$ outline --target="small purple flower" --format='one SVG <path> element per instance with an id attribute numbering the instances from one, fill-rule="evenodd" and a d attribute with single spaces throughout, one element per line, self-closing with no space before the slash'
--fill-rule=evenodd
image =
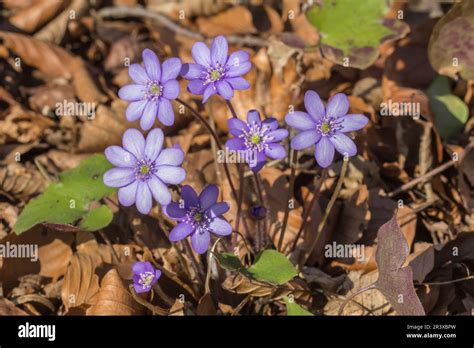
<path id="1" fill-rule="evenodd" d="M 154 52 L 149 49 L 145 49 L 142 54 L 144 64 L 144 68 L 138 64 L 132 64 L 129 68 L 128 72 L 134 83 L 123 87 L 119 90 L 118 94 L 121 99 L 131 102 L 126 110 L 126 119 L 131 122 L 140 119 L 140 125 L 143 130 L 149 130 L 153 125 L 156 117 L 158 117 L 159 121 L 166 126 L 172 126 L 175 118 L 174 113 L 170 100 L 174 100 L 178 97 L 180 89 L 179 83 L 176 78 L 178 76 L 182 66 L 180 59 L 176 58 L 171 58 L 165 61 L 162 67 L 158 58 Z"/>
<path id="2" fill-rule="evenodd" d="M 190 81 L 188 85 L 188 91 L 194 94 L 203 95 L 202 103 L 205 103 L 209 97 L 217 93 L 227 100 L 232 98 L 235 90 L 244 90 L 250 87 L 248 82 L 240 76 L 246 74 L 251 68 L 251 64 L 249 60 L 249 54 L 241 50 L 235 52 L 228 56 L 228 43 L 224 36 L 218 36 L 213 41 L 210 50 L 203 41 L 195 43 L 192 48 L 192 57 L 196 63 L 184 64 L 181 72 L 182 76 Z"/>
<path id="3" fill-rule="evenodd" d="M 307 91 L 304 98 L 304 102 L 307 112 L 296 111 L 288 113 L 285 117 L 285 120 L 288 125 L 301 131 L 291 141 L 291 147 L 296 150 L 300 150 L 311 146 L 315 144 L 315 157 L 317 162 L 321 167 L 326 168 L 332 163 L 336 149 L 340 153 L 351 157 L 357 154 L 357 148 L 353 141 L 343 133 L 360 130 L 368 124 L 368 118 L 361 114 L 347 114 L 349 107 L 349 102 L 347 96 L 341 93 L 334 95 L 329 101 L 326 109 L 324 106 L 318 94 L 313 91 Z"/>
<path id="4" fill-rule="evenodd" d="M 187 177 L 184 169 L 180 167 L 184 158 L 184 152 L 178 147 L 163 149 L 164 135 L 162 130 L 157 128 L 150 131 L 146 138 L 136 129 L 127 129 L 123 136 L 123 148 L 119 146 L 109 146 L 105 151 L 106 158 L 116 167 L 109 170 L 104 174 L 104 183 L 111 187 L 118 187 L 118 194 L 119 202 L 124 206 L 131 206 L 135 203 L 140 213 L 148 214 L 152 207 L 152 196 L 160 205 L 168 205 L 171 201 L 171 195 L 166 184 L 179 184 Z"/>
<path id="5" fill-rule="evenodd" d="M 169 238 L 171 242 L 175 242 L 183 239 L 190 235 L 193 249 L 200 255 L 208 250 L 210 242 L 210 232 L 219 236 L 226 236 L 232 233 L 232 227 L 221 215 L 225 213 L 229 210 L 229 205 L 224 202 L 217 202 L 218 195 L 219 191 L 216 185 L 210 185 L 206 186 L 199 196 L 188 184 L 182 187 L 181 194 L 184 204 L 172 203 L 164 208 L 165 213 L 171 218 L 180 222 L 171 230 Z"/>
<path id="6" fill-rule="evenodd" d="M 133 287 L 137 293 L 144 293 L 150 291 L 152 287 L 161 276 L 161 271 L 154 268 L 150 262 L 135 262 L 132 267 L 133 273 Z"/>
<path id="7" fill-rule="evenodd" d="M 268 118 L 261 122 L 260 115 L 257 110 L 250 110 L 247 115 L 247 123 L 235 117 L 228 120 L 229 132 L 235 136 L 226 142 L 226 147 L 231 150 L 236 151 L 245 151 L 248 163 L 253 172 L 257 172 L 262 168 L 265 162 L 265 156 L 275 159 L 283 159 L 287 154 L 286 150 L 279 142 L 288 136 L 288 130 L 278 128 L 278 121 L 274 118 Z"/>

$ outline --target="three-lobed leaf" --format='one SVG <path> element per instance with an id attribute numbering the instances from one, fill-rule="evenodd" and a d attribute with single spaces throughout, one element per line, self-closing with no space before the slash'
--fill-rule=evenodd
<path id="1" fill-rule="evenodd" d="M 50 184 L 42 195 L 30 201 L 23 210 L 13 228 L 16 234 L 20 234 L 41 223 L 70 226 L 73 230 L 75 223 L 79 221 L 79 227 L 85 230 L 94 231 L 106 226 L 112 221 L 112 213 L 106 205 L 90 211 L 90 204 L 115 191 L 103 183 L 103 174 L 112 167 L 103 155 L 94 155 L 84 160 L 74 169 L 61 173 L 58 182 Z"/>
<path id="2" fill-rule="evenodd" d="M 249 278 L 264 282 L 281 285 L 286 283 L 298 274 L 292 263 L 281 253 L 275 250 L 263 250 L 257 257 L 253 265 L 246 269 L 241 263 L 238 257 L 231 253 L 224 253 L 216 254 L 217 259 L 221 267 L 230 270 L 239 272 Z"/>
<path id="3" fill-rule="evenodd" d="M 310 23 L 317 28 L 321 36 L 320 41 L 323 55 L 339 64 L 347 64 L 352 67 L 364 69 L 373 64 L 378 56 L 378 49 L 381 43 L 389 39 L 397 39 L 407 34 L 409 30 L 408 26 L 399 20 L 390 20 L 383 17 L 389 11 L 389 7 L 385 1 L 375 0 L 354 1 L 350 0 L 325 0 L 310 8 L 306 15 Z"/>
<path id="4" fill-rule="evenodd" d="M 313 314 L 308 311 L 297 304 L 294 300 L 292 301 L 287 297 L 285 297 L 285 301 L 287 309 L 287 315 L 290 316 L 313 316 Z"/>

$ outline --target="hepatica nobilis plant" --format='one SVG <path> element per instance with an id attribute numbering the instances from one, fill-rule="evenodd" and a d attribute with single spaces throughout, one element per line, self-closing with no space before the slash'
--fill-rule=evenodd
<path id="1" fill-rule="evenodd" d="M 315 91 L 307 91 L 304 97 L 305 111 L 292 111 L 285 116 L 285 124 L 280 123 L 276 118 L 263 116 L 256 110 L 248 110 L 247 115 L 237 115 L 231 103 L 235 91 L 248 89 L 250 85 L 243 77 L 252 67 L 247 51 L 239 50 L 230 53 L 227 41 L 224 36 L 217 36 L 209 46 L 203 42 L 196 42 L 192 47 L 191 53 L 194 61 L 182 64 L 178 58 L 170 58 L 161 63 L 156 54 L 147 48 L 142 52 L 143 64 L 132 64 L 129 68 L 129 75 L 134 82 L 119 89 L 119 97 L 129 103 L 126 112 L 126 119 L 131 122 L 139 120 L 141 130 L 128 128 L 123 135 L 122 146 L 110 146 L 105 151 L 105 156 L 114 167 L 104 174 L 104 183 L 108 186 L 118 188 L 118 201 L 125 207 L 135 206 L 140 213 L 147 214 L 152 210 L 153 200 L 158 203 L 170 224 L 169 240 L 173 243 L 183 243 L 185 252 L 192 252 L 188 244 L 188 236 L 195 253 L 202 254 L 209 250 L 213 237 L 217 241 L 236 232 L 242 237 L 238 226 L 243 226 L 248 237 L 262 233 L 268 236 L 270 231 L 262 231 L 261 224 L 255 232 L 249 228 L 246 219 L 251 216 L 256 222 L 265 222 L 268 208 L 262 194 L 259 173 L 266 163 L 267 158 L 285 165 L 288 154 L 287 147 L 293 148 L 293 163 L 288 194 L 288 201 L 292 196 L 297 156 L 296 151 L 314 146 L 316 163 L 325 170 L 333 162 L 336 151 L 348 157 L 356 155 L 357 151 L 356 145 L 347 134 L 361 129 L 368 124 L 368 118 L 360 114 L 349 114 L 349 100 L 344 94 L 337 94 L 330 98 L 326 106 Z M 177 145 L 164 149 L 164 132 L 159 128 L 153 128 L 157 118 L 164 126 L 173 126 L 175 119 L 172 102 L 182 104 L 207 128 L 218 148 L 246 155 L 246 162 L 254 177 L 257 190 L 251 211 L 244 214 L 227 162 L 222 164 L 238 213 L 228 221 L 224 216 L 230 209 L 230 204 L 219 200 L 219 188 L 214 184 L 207 185 L 199 195 L 190 185 L 180 186 L 186 179 L 186 172 L 181 166 L 185 158 L 184 152 Z M 179 98 L 180 85 L 178 80 L 180 76 L 188 81 L 187 92 L 200 96 L 205 104 L 213 94 L 224 99 L 233 117 L 228 120 L 229 138 L 223 145 L 219 136 L 200 113 Z M 133 267 L 133 285 L 136 293 L 149 291 L 162 274 L 147 262 L 136 262 Z M 287 203 L 285 214 L 280 230 L 279 250 L 285 232 L 289 211 Z M 287 126 L 296 129 L 297 134 L 289 140 Z M 192 262 L 199 275 L 199 263 Z M 179 199 L 173 201 L 173 190 Z M 239 182 L 241 193 L 244 184 Z M 141 131 L 149 131 L 145 137 Z M 247 177 L 241 172 L 240 179 Z"/>

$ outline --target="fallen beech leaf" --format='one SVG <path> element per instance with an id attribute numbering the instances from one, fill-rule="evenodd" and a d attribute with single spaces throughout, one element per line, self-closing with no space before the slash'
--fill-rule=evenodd
<path id="1" fill-rule="evenodd" d="M 10 23 L 22 30 L 26 32 L 30 33 L 35 31 L 58 13 L 62 8 L 68 4 L 68 1 L 56 0 L 39 0 L 30 6 L 23 9 L 19 11 L 13 16 L 9 18 Z"/>
<path id="2" fill-rule="evenodd" d="M 120 278 L 117 270 L 111 269 L 106 274 L 102 280 L 100 290 L 95 300 L 95 304 L 88 309 L 86 315 L 139 315 L 144 313 L 144 307 L 140 305 L 135 301 L 127 288 L 125 287 L 123 282 Z"/>
<path id="3" fill-rule="evenodd" d="M 0 297 L 0 316 L 11 316 L 15 315 L 18 316 L 27 316 L 28 314 L 19 308 L 15 306 L 12 302 L 7 299 L 3 297 Z"/>
<path id="4" fill-rule="evenodd" d="M 199 17 L 197 20 L 199 31 L 207 36 L 211 37 L 219 35 L 240 34 L 253 33 L 257 31 L 253 24 L 252 14 L 248 8 L 244 6 L 234 6 L 229 9 L 221 12 L 214 16 L 210 17 Z"/>
<path id="5" fill-rule="evenodd" d="M 72 258 L 66 274 L 64 280 L 61 290 L 61 297 L 67 313 L 72 307 L 79 307 L 83 305 L 91 305 L 95 303 L 95 297 L 99 290 L 99 279 L 95 271 L 96 266 L 91 256 L 81 253 L 76 253 Z"/>
<path id="6" fill-rule="evenodd" d="M 423 307 L 415 291 L 413 284 L 413 273 L 410 266 L 402 267 L 408 255 L 409 251 L 408 245 L 405 238 L 401 232 L 397 220 L 396 214 L 394 214 L 391 220 L 381 226 L 378 232 L 378 244 L 376 254 L 376 260 L 378 267 L 379 276 L 375 285 L 384 295 L 399 315 L 426 315 Z"/>

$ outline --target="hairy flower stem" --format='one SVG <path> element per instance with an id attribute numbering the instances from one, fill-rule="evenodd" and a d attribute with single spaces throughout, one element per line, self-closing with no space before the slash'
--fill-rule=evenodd
<path id="1" fill-rule="evenodd" d="M 239 190 L 237 210 L 236 221 L 236 225 L 235 229 L 239 231 L 239 226 L 242 208 L 243 199 L 244 193 L 245 181 L 243 175 L 244 168 L 242 164 L 238 164 L 239 178 L 239 183 L 240 185 Z"/>
<path id="2" fill-rule="evenodd" d="M 294 185 L 295 181 L 296 168 L 297 166 L 298 154 L 297 150 L 292 150 L 292 160 L 290 166 L 291 166 L 291 170 L 289 187 L 287 195 L 285 211 L 280 235 L 279 240 L 277 246 L 277 250 L 281 251 L 284 238 L 288 222 L 290 207 L 289 205 L 291 197 L 293 196 Z"/>
<path id="3" fill-rule="evenodd" d="M 267 206 L 265 201 L 264 200 L 262 187 L 260 178 L 259 173 L 253 173 L 257 190 L 257 193 L 260 205 L 265 208 Z M 267 242 L 266 233 L 268 233 L 267 230 L 267 214 L 265 214 L 265 216 L 263 220 L 263 231 L 260 227 L 260 223 L 259 226 L 259 233 L 261 234 L 260 239 L 261 240 L 263 245 Z"/>
<path id="4" fill-rule="evenodd" d="M 301 225 L 296 236 L 294 240 L 293 245 L 291 250 L 293 251 L 296 249 L 297 243 L 308 221 L 309 216 L 311 213 L 313 209 L 315 202 L 316 202 L 320 192 L 323 184 L 326 178 L 328 173 L 328 169 L 324 168 L 317 182 L 313 195 L 312 199 L 309 204 L 305 209 L 303 214 L 302 221 Z"/>
<path id="5" fill-rule="evenodd" d="M 235 110 L 230 100 L 226 100 L 226 103 L 231 113 L 234 118 L 238 118 Z"/>
<path id="6" fill-rule="evenodd" d="M 319 239 L 321 233 L 324 228 L 327 221 L 329 215 L 333 207 L 341 189 L 347 171 L 349 160 L 344 158 L 342 166 L 340 175 L 334 191 L 327 206 L 322 220 L 318 226 L 317 234 L 306 255 L 302 264 L 303 265 L 305 264 L 316 246 Z"/>
<path id="7" fill-rule="evenodd" d="M 192 114 L 192 115 L 200 121 L 207 129 L 215 141 L 220 151 L 222 149 L 222 145 L 216 133 L 212 128 L 209 123 L 205 120 L 203 116 L 192 107 L 184 101 L 179 98 L 174 99 L 179 103 L 186 107 Z M 230 186 L 235 199 L 238 197 L 233 183 L 231 177 L 227 164 L 224 162 L 223 164 L 226 176 Z"/>
<path id="8" fill-rule="evenodd" d="M 168 315 L 168 311 L 158 306 L 152 304 L 138 295 L 132 285 L 129 286 L 129 287 L 131 295 L 136 302 L 142 305 L 148 309 L 154 314 L 157 315 L 166 316 Z"/>

